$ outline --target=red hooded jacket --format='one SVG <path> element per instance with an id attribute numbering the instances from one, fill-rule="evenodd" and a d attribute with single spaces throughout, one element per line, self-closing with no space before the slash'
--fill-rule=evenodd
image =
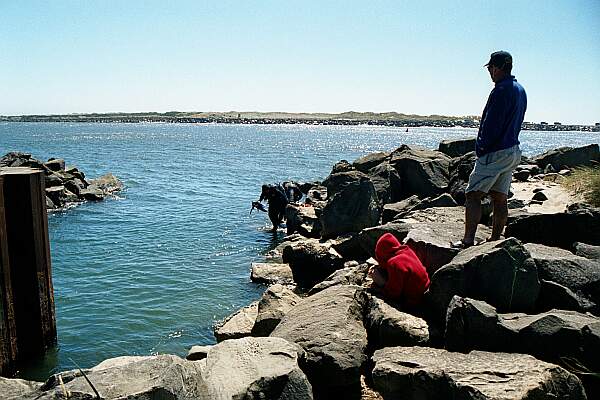
<path id="1" fill-rule="evenodd" d="M 400 301 L 403 305 L 410 306 L 416 306 L 421 302 L 423 294 L 429 286 L 430 282 L 426 269 L 413 251 L 407 246 L 400 243 L 392 233 L 386 233 L 378 239 L 375 250 L 376 259 L 380 267 L 387 272 L 388 278 L 383 288 L 383 295 L 392 300 Z"/>

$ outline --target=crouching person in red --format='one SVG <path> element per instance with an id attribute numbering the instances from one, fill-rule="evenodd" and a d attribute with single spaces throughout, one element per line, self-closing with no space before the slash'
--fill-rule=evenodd
<path id="1" fill-rule="evenodd" d="M 430 282 L 427 271 L 412 249 L 407 246 L 400 243 L 393 234 L 387 233 L 382 236 L 378 239 L 375 250 L 376 258 L 379 265 L 370 269 L 369 274 L 373 280 L 372 288 L 381 293 L 388 300 L 399 302 L 403 308 L 414 308 L 420 305 L 424 292 L 428 289 Z"/>

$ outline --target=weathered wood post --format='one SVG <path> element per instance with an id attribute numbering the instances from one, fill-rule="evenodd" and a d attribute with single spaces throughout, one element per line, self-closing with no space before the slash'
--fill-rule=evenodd
<path id="1" fill-rule="evenodd" d="M 0 171 L 2 182 L 3 218 L 0 216 L 1 231 L 5 232 L 5 243 L 6 251 L 1 247 L 2 259 L 3 298 L 2 306 L 6 329 L 9 340 L 6 354 L 19 360 L 23 360 L 41 355 L 56 342 L 56 328 L 50 254 L 45 194 L 44 173 L 40 170 L 25 168 L 5 168 Z M 11 328 L 11 312 L 14 328 Z M 16 347 L 16 354 L 12 353 Z"/>

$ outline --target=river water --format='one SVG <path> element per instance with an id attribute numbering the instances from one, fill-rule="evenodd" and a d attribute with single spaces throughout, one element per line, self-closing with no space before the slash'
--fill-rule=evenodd
<path id="1" fill-rule="evenodd" d="M 183 356 L 193 344 L 213 344 L 212 324 L 260 297 L 264 288 L 249 281 L 250 266 L 281 240 L 284 232 L 268 233 L 269 223 L 265 213 L 249 213 L 251 201 L 258 199 L 261 184 L 289 180 L 309 181 L 325 179 L 334 163 L 342 159 L 350 161 L 371 152 L 392 150 L 404 143 L 436 148 L 441 140 L 477 135 L 475 130 L 460 128 L 409 128 L 358 126 L 189 124 L 120 124 L 0 123 L 0 156 L 10 151 L 24 151 L 43 161 L 50 157 L 64 158 L 68 165 L 76 165 L 90 179 L 111 171 L 124 182 L 126 189 L 117 198 L 98 203 L 89 203 L 49 216 L 49 225 L 58 335 L 58 345 L 43 358 L 23 367 L 19 376 L 43 381 L 50 373 L 76 367 L 70 359 L 86 369 L 107 358 L 123 355 L 176 354 Z M 550 148 L 598 143 L 600 135 L 580 132 L 545 132 L 525 131 L 520 134 L 524 155 L 538 154 Z"/>

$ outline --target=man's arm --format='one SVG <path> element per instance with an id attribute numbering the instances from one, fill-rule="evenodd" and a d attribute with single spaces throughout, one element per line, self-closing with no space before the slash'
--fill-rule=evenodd
<path id="1" fill-rule="evenodd" d="M 477 142 L 477 154 L 480 155 L 490 152 L 490 148 L 496 143 L 502 140 L 501 135 L 502 137 L 503 128 L 508 110 L 508 91 L 504 88 L 495 88 L 491 93 L 488 101 L 487 110 L 483 120 L 482 119 Z"/>

